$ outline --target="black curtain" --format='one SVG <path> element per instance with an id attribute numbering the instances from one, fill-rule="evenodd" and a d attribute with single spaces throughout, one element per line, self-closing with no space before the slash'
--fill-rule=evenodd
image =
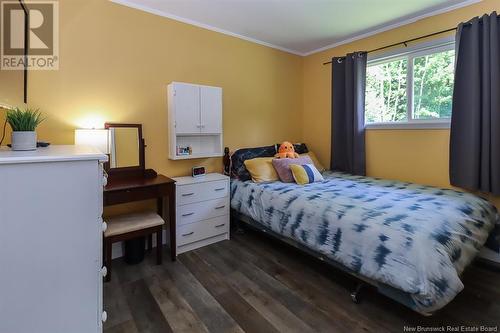
<path id="1" fill-rule="evenodd" d="M 365 141 L 364 118 L 367 52 L 356 52 L 347 55 L 346 57 L 334 57 L 332 60 L 332 120 L 331 169 L 358 175 L 365 175 Z"/>
<path id="2" fill-rule="evenodd" d="M 450 181 L 452 185 L 471 190 L 477 190 L 500 195 L 500 36 L 499 19 L 496 12 L 479 18 L 475 18 L 458 26 L 456 38 L 457 47 L 456 64 L 450 139 Z"/>

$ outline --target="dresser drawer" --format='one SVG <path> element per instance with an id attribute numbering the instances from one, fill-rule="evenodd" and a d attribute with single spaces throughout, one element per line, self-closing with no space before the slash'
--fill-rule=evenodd
<path id="1" fill-rule="evenodd" d="M 177 225 L 183 225 L 195 222 L 229 214 L 229 201 L 227 197 L 217 199 L 205 201 L 197 203 L 182 205 L 177 208 Z"/>
<path id="2" fill-rule="evenodd" d="M 228 196 L 229 186 L 229 182 L 226 180 L 220 180 L 222 181 L 203 182 L 205 183 L 177 186 L 177 204 L 181 205 L 208 200 L 220 198 Z"/>
<path id="3" fill-rule="evenodd" d="M 178 227 L 177 232 L 177 245 L 179 246 L 183 245 L 204 239 L 222 234 L 229 232 L 229 216 L 227 215 L 206 220 L 188 224 Z"/>

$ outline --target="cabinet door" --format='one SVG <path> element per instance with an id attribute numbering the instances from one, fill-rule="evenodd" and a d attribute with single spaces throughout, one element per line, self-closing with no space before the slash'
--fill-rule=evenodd
<path id="1" fill-rule="evenodd" d="M 200 132 L 200 91 L 199 86 L 179 83 L 175 83 L 174 86 L 175 119 L 176 125 L 176 132 L 179 134 L 192 134 Z"/>
<path id="2" fill-rule="evenodd" d="M 216 87 L 211 87 L 203 86 L 200 88 L 201 102 L 201 133 L 222 133 L 222 88 Z"/>

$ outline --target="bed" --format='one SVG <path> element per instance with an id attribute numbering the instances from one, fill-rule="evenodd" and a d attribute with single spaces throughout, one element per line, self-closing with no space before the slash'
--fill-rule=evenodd
<path id="1" fill-rule="evenodd" d="M 279 182 L 255 183 L 250 180 L 231 178 L 231 208 L 238 219 L 251 225 L 348 272 L 366 282 L 377 287 L 380 292 L 425 315 L 431 314 L 449 303 L 464 287 L 460 279 L 461 274 L 479 252 L 497 222 L 498 216 L 494 206 L 478 196 L 453 190 L 327 171 L 323 173 L 324 181 L 306 185 Z M 246 152 L 237 156 L 241 159 L 255 157 L 251 153 Z"/>

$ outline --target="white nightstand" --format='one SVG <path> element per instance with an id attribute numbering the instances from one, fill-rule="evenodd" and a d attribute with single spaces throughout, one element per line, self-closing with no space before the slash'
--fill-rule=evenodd
<path id="1" fill-rule="evenodd" d="M 229 183 L 229 177 L 216 173 L 212 173 L 198 178 L 188 177 L 181 177 L 173 178 L 176 182 L 176 208 L 177 236 L 176 241 L 178 254 L 220 241 L 229 239 L 230 214 Z"/>

